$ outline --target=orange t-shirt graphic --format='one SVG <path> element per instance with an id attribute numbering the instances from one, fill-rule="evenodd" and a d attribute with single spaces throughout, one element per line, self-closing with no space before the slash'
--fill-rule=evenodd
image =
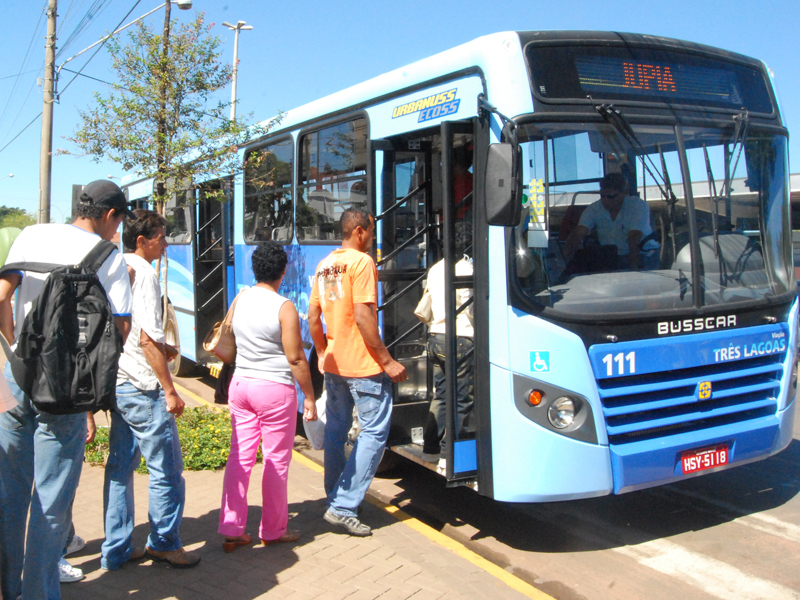
<path id="1" fill-rule="evenodd" d="M 321 307 L 326 326 L 327 349 L 323 365 L 326 372 L 346 377 L 366 377 L 382 373 L 382 368 L 370 353 L 355 322 L 354 303 L 368 303 L 377 304 L 377 270 L 374 262 L 370 256 L 355 249 L 337 249 L 319 263 L 311 293 L 310 304 Z"/>

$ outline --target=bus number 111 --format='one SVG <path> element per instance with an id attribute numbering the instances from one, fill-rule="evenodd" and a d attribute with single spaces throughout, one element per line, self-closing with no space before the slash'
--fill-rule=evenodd
<path id="1" fill-rule="evenodd" d="M 632 351 L 627 354 L 619 353 L 614 355 L 610 354 L 605 355 L 602 361 L 606 366 L 606 373 L 608 377 L 614 376 L 614 362 L 617 366 L 617 371 L 616 375 L 619 376 L 634 374 L 636 372 L 635 359 L 635 352 Z M 626 361 L 628 365 L 628 371 L 625 367 Z"/>

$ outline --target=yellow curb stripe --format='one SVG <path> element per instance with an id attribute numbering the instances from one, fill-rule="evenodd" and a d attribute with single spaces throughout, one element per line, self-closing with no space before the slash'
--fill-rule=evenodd
<path id="1" fill-rule="evenodd" d="M 173 381 L 174 387 L 179 391 L 181 395 L 187 396 L 194 400 L 211 408 L 216 410 L 221 408 L 221 406 L 210 402 L 204 399 L 198 395 L 184 387 L 178 384 Z"/>
<path id="2" fill-rule="evenodd" d="M 554 600 L 552 597 L 484 558 L 470 549 L 435 529 L 410 516 L 399 508 L 393 505 L 385 503 L 369 494 L 366 498 L 369 503 L 382 509 L 404 524 L 420 533 L 435 543 L 448 549 L 500 580 L 508 586 L 526 596 L 535 600 Z M 318 473 L 323 473 L 324 469 L 315 462 L 294 450 L 292 459 Z"/>
<path id="3" fill-rule="evenodd" d="M 297 462 L 303 465 L 320 474 L 324 473 L 324 468 L 312 460 L 297 451 L 293 450 L 293 456 L 292 460 Z"/>

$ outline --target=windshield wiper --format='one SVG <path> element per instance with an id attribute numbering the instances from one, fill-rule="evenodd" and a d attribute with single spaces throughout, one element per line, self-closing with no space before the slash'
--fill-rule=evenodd
<path id="1" fill-rule="evenodd" d="M 717 189 L 714 177 L 707 147 L 704 142 L 702 145 L 704 155 L 709 193 L 709 197 L 712 204 L 712 223 L 715 258 L 718 258 L 720 273 L 720 284 L 726 287 L 728 282 L 727 269 L 725 263 L 721 255 L 721 249 L 719 244 L 718 225 L 718 203 L 725 200 L 717 195 Z"/>
<path id="2" fill-rule="evenodd" d="M 668 198 L 665 194 L 665 199 L 667 202 L 668 215 L 670 223 L 670 238 L 671 242 L 673 259 L 677 257 L 677 253 L 675 227 L 675 207 L 678 202 L 673 190 L 664 153 L 660 143 L 658 143 L 657 148 L 661 159 L 664 183 L 669 193 Z"/>
<path id="3" fill-rule="evenodd" d="M 730 201 L 732 190 L 732 182 L 745 146 L 745 141 L 749 125 L 749 114 L 747 110 L 743 108 L 742 112 L 732 118 L 736 125 L 731 149 L 729 154 L 726 145 L 725 168 L 725 178 L 722 191 L 722 197 L 728 201 Z M 734 153 L 736 153 L 736 159 L 732 169 L 731 167 Z M 738 144 L 738 153 L 735 151 Z"/>
<path id="4" fill-rule="evenodd" d="M 670 201 L 676 198 L 672 190 L 668 178 L 662 177 L 657 177 L 653 170 L 658 173 L 657 167 L 648 154 L 639 140 L 635 132 L 622 113 L 612 105 L 604 104 L 603 105 L 595 106 L 595 110 L 610 124 L 617 130 L 628 143 L 634 151 L 637 157 L 641 159 L 643 167 L 651 177 L 659 189 L 665 200 Z M 658 180 L 661 179 L 668 191 L 664 190 Z M 650 162 L 650 167 L 645 160 L 645 158 Z"/>
<path id="5" fill-rule="evenodd" d="M 732 144 L 730 151 L 725 146 L 725 172 L 721 195 L 719 195 L 713 174 L 707 146 L 702 144 L 708 180 L 709 195 L 712 205 L 712 223 L 715 258 L 719 258 L 720 276 L 720 285 L 727 285 L 727 271 L 724 261 L 721 256 L 721 249 L 719 244 L 718 225 L 719 202 L 726 202 L 726 214 L 731 202 L 732 182 L 745 146 L 745 142 L 749 123 L 749 112 L 745 109 L 733 117 L 736 124 Z M 731 169 L 734 154 L 736 154 L 736 160 Z"/>

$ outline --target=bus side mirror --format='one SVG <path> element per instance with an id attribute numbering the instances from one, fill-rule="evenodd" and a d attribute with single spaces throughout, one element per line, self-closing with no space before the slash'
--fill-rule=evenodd
<path id="1" fill-rule="evenodd" d="M 521 214 L 521 203 L 519 177 L 520 170 L 518 149 L 514 144 L 506 143 L 496 143 L 490 145 L 487 159 L 484 181 L 484 193 L 487 221 L 489 225 L 504 226 L 516 226 L 519 222 Z"/>

